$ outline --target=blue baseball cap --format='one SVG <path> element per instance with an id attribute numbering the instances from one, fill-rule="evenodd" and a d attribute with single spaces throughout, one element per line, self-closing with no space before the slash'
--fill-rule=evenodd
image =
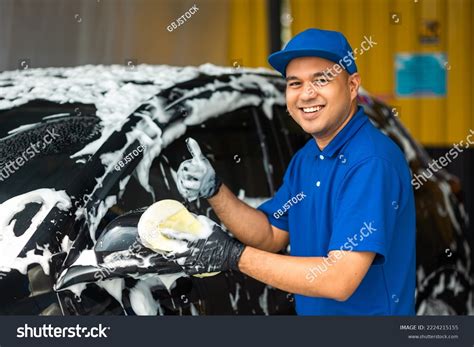
<path id="1" fill-rule="evenodd" d="M 351 47 L 344 35 L 340 32 L 310 28 L 298 34 L 291 39 L 282 50 L 271 54 L 268 58 L 268 62 L 285 77 L 286 75 L 286 67 L 292 59 L 300 57 L 318 57 L 326 59 L 338 64 L 346 70 L 350 75 L 358 71 L 354 60 Z"/>

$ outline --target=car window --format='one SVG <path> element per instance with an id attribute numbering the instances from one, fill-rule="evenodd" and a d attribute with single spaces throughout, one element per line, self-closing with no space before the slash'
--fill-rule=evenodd
<path id="1" fill-rule="evenodd" d="M 274 108 L 274 121 L 277 132 L 288 144 L 290 148 L 290 155 L 293 156 L 298 150 L 304 146 L 307 141 L 312 137 L 303 131 L 301 127 L 293 120 L 291 116 L 287 113 L 286 108 L 278 106 Z"/>
<path id="2" fill-rule="evenodd" d="M 222 181 L 237 195 L 240 189 L 245 189 L 245 196 L 257 197 L 270 195 L 270 189 L 265 174 L 261 144 L 257 131 L 257 127 L 252 112 L 252 108 L 246 108 L 210 119 L 201 124 L 188 127 L 185 135 L 175 140 L 163 150 L 163 154 L 169 161 L 172 168 L 176 171 L 182 161 L 191 158 L 185 143 L 186 137 L 192 137 L 198 142 L 204 155 L 209 159 Z"/>

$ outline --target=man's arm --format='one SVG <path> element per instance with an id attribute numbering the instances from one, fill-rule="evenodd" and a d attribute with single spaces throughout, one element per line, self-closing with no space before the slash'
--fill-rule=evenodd
<path id="1" fill-rule="evenodd" d="M 273 254 L 250 247 L 245 247 L 238 264 L 240 271 L 260 281 L 282 290 L 293 293 L 314 297 L 321 297 L 334 299 L 340 301 L 345 301 L 353 294 L 366 274 L 375 257 L 375 252 L 353 252 L 331 251 L 327 257 L 298 257 Z"/>
<path id="2" fill-rule="evenodd" d="M 223 184 L 216 195 L 208 200 L 218 217 L 233 234 L 238 239 L 243 243 L 252 247 L 271 252 L 277 252 L 287 246 L 289 241 L 289 236 L 287 232 L 271 225 L 264 213 L 247 205 L 247 204 L 239 199 Z"/>
<path id="3" fill-rule="evenodd" d="M 204 216 L 198 216 L 209 220 L 213 230 L 209 237 L 195 240 L 188 240 L 178 233 L 172 233 L 166 236 L 177 239 L 188 243 L 187 251 L 180 253 L 172 253 L 167 255 L 167 259 L 175 261 L 187 275 L 234 270 L 238 270 L 260 281 L 282 290 L 307 296 L 328 298 L 343 301 L 347 300 L 358 287 L 374 260 L 376 252 L 338 250 L 329 252 L 328 257 L 303 257 L 280 255 L 264 251 L 245 245 L 226 233 L 211 220 Z"/>

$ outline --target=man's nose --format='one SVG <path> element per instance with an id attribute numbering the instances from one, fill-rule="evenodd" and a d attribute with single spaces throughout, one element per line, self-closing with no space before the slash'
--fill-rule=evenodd
<path id="1" fill-rule="evenodd" d="M 300 98 L 303 100 L 308 100 L 312 99 L 316 97 L 318 93 L 317 88 L 311 81 L 307 81 L 309 82 L 304 82 L 303 89 L 302 94 L 301 92 Z"/>

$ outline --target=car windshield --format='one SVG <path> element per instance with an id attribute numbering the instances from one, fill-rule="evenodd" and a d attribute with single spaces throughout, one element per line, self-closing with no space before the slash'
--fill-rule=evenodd
<path id="1" fill-rule="evenodd" d="M 99 136 L 99 119 L 94 116 L 96 108 L 92 105 L 74 104 L 63 105 L 39 99 L 9 110 L 0 111 L 0 127 L 1 131 L 0 152 L 0 164 L 1 176 L 0 203 L 12 197 L 40 188 L 54 188 L 61 191 L 71 184 L 71 180 L 84 164 L 69 157 Z M 77 114 L 76 110 L 80 107 L 85 114 Z M 47 143 L 50 138 L 54 140 Z"/>

